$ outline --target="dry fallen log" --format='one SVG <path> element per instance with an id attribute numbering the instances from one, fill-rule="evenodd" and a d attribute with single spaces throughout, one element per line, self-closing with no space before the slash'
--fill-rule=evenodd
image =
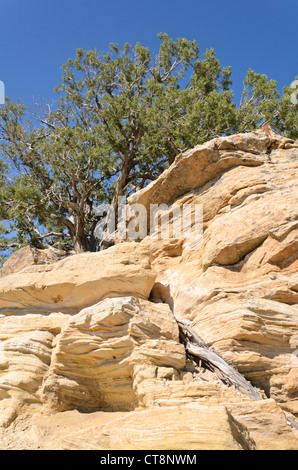
<path id="1" fill-rule="evenodd" d="M 202 338 L 197 335 L 188 325 L 184 320 L 177 319 L 178 324 L 183 326 L 186 330 L 188 334 L 184 332 L 182 327 L 180 325 L 180 332 L 181 338 L 185 346 L 187 353 L 197 362 L 204 364 L 205 367 L 217 374 L 218 377 L 226 384 L 235 386 L 240 391 L 254 400 L 262 400 L 261 396 L 255 388 L 237 371 L 231 366 L 220 356 L 215 352 L 210 350 Z M 191 339 L 188 338 L 190 334 Z"/>
<path id="2" fill-rule="evenodd" d="M 294 418 L 294 417 L 287 415 L 286 416 L 286 420 L 289 425 L 293 428 L 298 430 L 298 423 Z"/>

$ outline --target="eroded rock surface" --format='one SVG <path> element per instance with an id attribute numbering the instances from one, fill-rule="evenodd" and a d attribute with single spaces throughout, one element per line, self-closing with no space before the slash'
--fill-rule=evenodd
<path id="1" fill-rule="evenodd" d="M 144 204 L 149 214 L 150 204 L 198 205 L 203 208 L 202 236 L 160 240 L 147 237 L 143 240 L 120 243 L 102 252 L 76 255 L 58 261 L 39 265 L 24 259 L 25 268 L 0 278 L 0 448 L 9 449 L 298 449 L 298 327 L 298 143 L 263 130 L 216 139 L 178 156 L 172 166 L 150 185 L 130 198 L 129 204 Z M 255 400 L 208 369 L 208 364 L 193 358 L 186 350 L 179 331 L 178 319 L 183 319 L 214 353 L 218 354 L 258 390 L 261 399 Z"/>
<path id="2" fill-rule="evenodd" d="M 23 311 L 24 307 L 30 307 L 37 311 L 59 311 L 77 313 L 84 307 L 95 304 L 99 300 L 105 297 L 113 297 L 132 294 L 145 298 L 149 297 L 155 278 L 155 274 L 150 267 L 149 252 L 147 248 L 135 243 L 124 243 L 98 253 L 84 253 L 68 257 L 54 264 L 48 265 L 36 265 L 24 268 L 19 272 L 5 277 L 0 280 L 0 312 L 7 314 L 19 311 Z"/>
<path id="3" fill-rule="evenodd" d="M 81 411 L 92 411 L 100 409 L 117 410 L 132 410 L 141 403 L 138 390 L 139 382 L 146 382 L 150 370 L 152 378 L 172 377 L 185 367 L 185 348 L 180 344 L 177 324 L 168 306 L 164 304 L 156 304 L 134 297 L 122 297 L 117 299 L 106 299 L 91 307 L 84 309 L 65 323 L 56 339 L 50 367 L 47 375 L 44 379 L 41 391 L 41 401 L 56 410 L 60 410 L 75 408 Z"/>
<path id="4" fill-rule="evenodd" d="M 204 340 L 244 374 L 254 385 L 263 389 L 268 397 L 274 397 L 286 411 L 298 414 L 298 376 L 296 351 L 298 342 L 298 168 L 297 143 L 290 143 L 278 136 L 257 132 L 213 140 L 181 155 L 167 171 L 147 189 L 132 196 L 130 203 L 142 201 L 146 206 L 151 200 L 159 204 L 164 200 L 181 207 L 185 204 L 202 205 L 204 214 L 202 243 L 186 251 L 180 239 L 176 241 L 176 253 L 167 252 L 165 240 L 158 240 L 154 249 L 152 239 L 148 238 L 141 243 L 151 246 L 153 256 L 153 267 L 157 274 L 153 295 L 170 303 L 175 315 L 189 320 L 191 326 Z M 182 194 L 182 186 L 195 189 Z M 174 184 L 171 193 L 168 188 L 173 178 Z M 193 171 L 184 173 L 189 164 Z M 200 181 L 204 174 L 208 180 Z"/>

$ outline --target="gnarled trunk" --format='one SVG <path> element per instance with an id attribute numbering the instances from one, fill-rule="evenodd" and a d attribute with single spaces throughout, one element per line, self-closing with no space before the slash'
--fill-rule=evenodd
<path id="1" fill-rule="evenodd" d="M 74 249 L 76 253 L 82 253 L 88 251 L 86 235 L 85 230 L 85 218 L 83 217 L 78 217 L 75 224 L 75 229 L 74 233 L 73 238 Z"/>

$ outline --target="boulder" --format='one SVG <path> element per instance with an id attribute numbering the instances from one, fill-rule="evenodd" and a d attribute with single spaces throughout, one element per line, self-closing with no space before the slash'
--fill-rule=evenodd
<path id="1" fill-rule="evenodd" d="M 54 263 L 67 254 L 63 252 L 58 250 L 50 249 L 39 249 L 33 248 L 28 245 L 18 250 L 11 255 L 9 257 L 3 264 L 1 271 L 1 276 L 4 277 L 4 276 L 18 272 L 27 267 L 38 264 L 47 264 Z"/>
<path id="2" fill-rule="evenodd" d="M 52 264 L 46 265 L 36 265 L 25 268 L 19 272 L 0 279 L 0 313 L 6 309 L 13 311 L 30 307 L 36 310 L 51 311 L 78 312 L 84 307 L 94 304 L 104 297 L 116 297 L 133 293 L 147 299 L 155 281 L 155 274 L 150 267 L 149 254 L 146 248 L 136 243 L 124 243 L 97 253 L 84 253 L 71 256 Z"/>

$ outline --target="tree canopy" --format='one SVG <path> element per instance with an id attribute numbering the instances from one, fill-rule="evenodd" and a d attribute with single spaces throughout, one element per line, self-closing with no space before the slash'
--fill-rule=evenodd
<path id="1" fill-rule="evenodd" d="M 9 252 L 27 244 L 39 248 L 54 247 L 78 252 L 99 250 L 99 242 L 93 234 L 98 219 L 95 209 L 100 203 L 110 203 L 117 212 L 117 198 L 140 189 L 159 176 L 180 152 L 218 136 L 251 130 L 268 123 L 274 130 L 292 138 L 298 138 L 297 103 L 293 103 L 291 86 L 285 87 L 280 97 L 276 82 L 249 69 L 243 84 L 243 91 L 239 105 L 234 103 L 230 67 L 221 67 L 213 49 L 207 50 L 201 58 L 197 42 L 181 38 L 173 40 L 166 34 L 159 34 L 160 46 L 156 54 L 138 43 L 133 47 L 127 43 L 121 50 L 117 44 L 111 44 L 107 51 L 77 49 L 74 60 L 69 59 L 62 68 L 62 82 L 56 87 L 57 101 L 53 105 L 44 101 L 34 102 L 32 109 L 26 109 L 24 103 L 8 100 L 0 109 L 0 204 L 0 250 L 4 256 Z"/>

